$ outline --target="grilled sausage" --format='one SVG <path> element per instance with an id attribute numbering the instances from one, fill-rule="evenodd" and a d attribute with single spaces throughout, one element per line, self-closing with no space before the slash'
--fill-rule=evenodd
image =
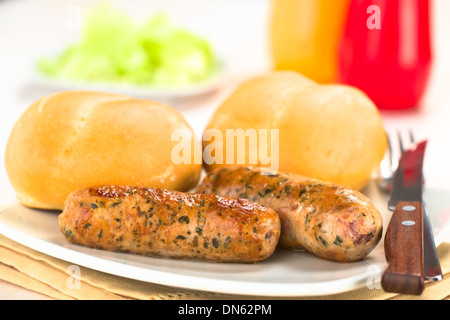
<path id="1" fill-rule="evenodd" d="M 281 222 L 281 234 L 279 242 L 279 247 L 304 249 L 319 257 L 335 261 L 344 262 L 358 261 L 368 255 L 381 239 L 382 231 L 382 216 L 372 203 L 360 192 L 329 183 L 307 178 L 297 175 L 281 172 L 274 174 L 263 173 L 261 169 L 240 167 L 218 168 L 206 176 L 196 191 L 200 193 L 212 193 L 221 195 L 248 199 L 274 209 L 279 214 Z"/>
<path id="2" fill-rule="evenodd" d="M 115 251 L 127 251 L 139 254 L 177 258 L 190 258 L 229 262 L 254 262 L 269 258 L 276 248 L 280 233 L 280 223 L 278 215 L 273 210 L 247 200 L 231 198 L 214 195 L 194 194 L 170 191 L 163 189 L 120 186 L 102 186 L 73 192 L 66 201 L 64 210 L 58 217 L 61 232 L 72 242 L 91 247 Z"/>

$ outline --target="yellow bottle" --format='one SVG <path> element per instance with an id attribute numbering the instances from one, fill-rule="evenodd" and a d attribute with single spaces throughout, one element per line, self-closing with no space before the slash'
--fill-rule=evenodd
<path id="1" fill-rule="evenodd" d="M 350 0 L 272 0 L 272 6 L 270 32 L 273 63 L 276 70 L 295 70 L 320 83 L 330 83 L 336 81 L 337 68 L 338 47 L 346 19 Z"/>

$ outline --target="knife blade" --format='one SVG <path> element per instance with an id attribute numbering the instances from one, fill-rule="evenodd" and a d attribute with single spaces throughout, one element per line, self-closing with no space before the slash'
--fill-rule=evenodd
<path id="1" fill-rule="evenodd" d="M 422 171 L 423 167 L 423 162 L 427 141 L 420 142 L 413 149 L 405 150 L 402 154 L 400 158 L 398 167 L 394 176 L 392 193 L 391 194 L 388 205 L 389 210 L 394 211 L 400 201 L 417 201 L 422 202 L 423 175 Z"/>
<path id="2" fill-rule="evenodd" d="M 423 203 L 424 213 L 423 222 L 424 220 L 424 231 L 423 235 L 424 239 L 424 270 L 425 280 L 432 281 L 439 281 L 443 279 L 443 276 L 438 256 L 431 224 L 426 203 Z"/>
<path id="3" fill-rule="evenodd" d="M 389 200 L 388 207 L 393 213 L 386 232 L 385 241 L 385 253 L 388 263 L 388 267 L 385 271 L 382 278 L 382 284 L 384 291 L 420 295 L 424 288 L 424 280 L 439 280 L 440 266 L 435 247 L 428 215 L 422 197 L 423 176 L 422 169 L 427 140 L 418 144 L 412 149 L 405 151 L 402 155 L 394 178 L 392 194 Z"/>

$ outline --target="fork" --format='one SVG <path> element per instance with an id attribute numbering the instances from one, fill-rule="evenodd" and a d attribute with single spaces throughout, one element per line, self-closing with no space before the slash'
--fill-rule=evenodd
<path id="1" fill-rule="evenodd" d="M 409 141 L 405 142 L 400 131 L 396 132 L 397 137 L 395 141 L 388 133 L 386 133 L 388 145 L 388 148 L 383 159 L 380 164 L 379 169 L 378 181 L 378 185 L 381 190 L 385 192 L 390 192 L 392 189 L 393 178 L 399 162 L 401 155 L 407 147 L 409 145 L 415 143 L 415 138 L 412 130 L 409 129 L 407 133 Z M 394 143 L 396 140 L 398 144 L 398 147 L 396 148 Z"/>

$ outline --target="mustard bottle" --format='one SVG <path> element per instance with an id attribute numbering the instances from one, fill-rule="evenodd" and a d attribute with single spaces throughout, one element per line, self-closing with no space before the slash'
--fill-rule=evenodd
<path id="1" fill-rule="evenodd" d="M 341 37 L 346 21 L 350 0 L 271 0 L 270 44 L 274 70 L 294 70 L 320 83 L 331 83 L 337 80 L 338 50 Z"/>

